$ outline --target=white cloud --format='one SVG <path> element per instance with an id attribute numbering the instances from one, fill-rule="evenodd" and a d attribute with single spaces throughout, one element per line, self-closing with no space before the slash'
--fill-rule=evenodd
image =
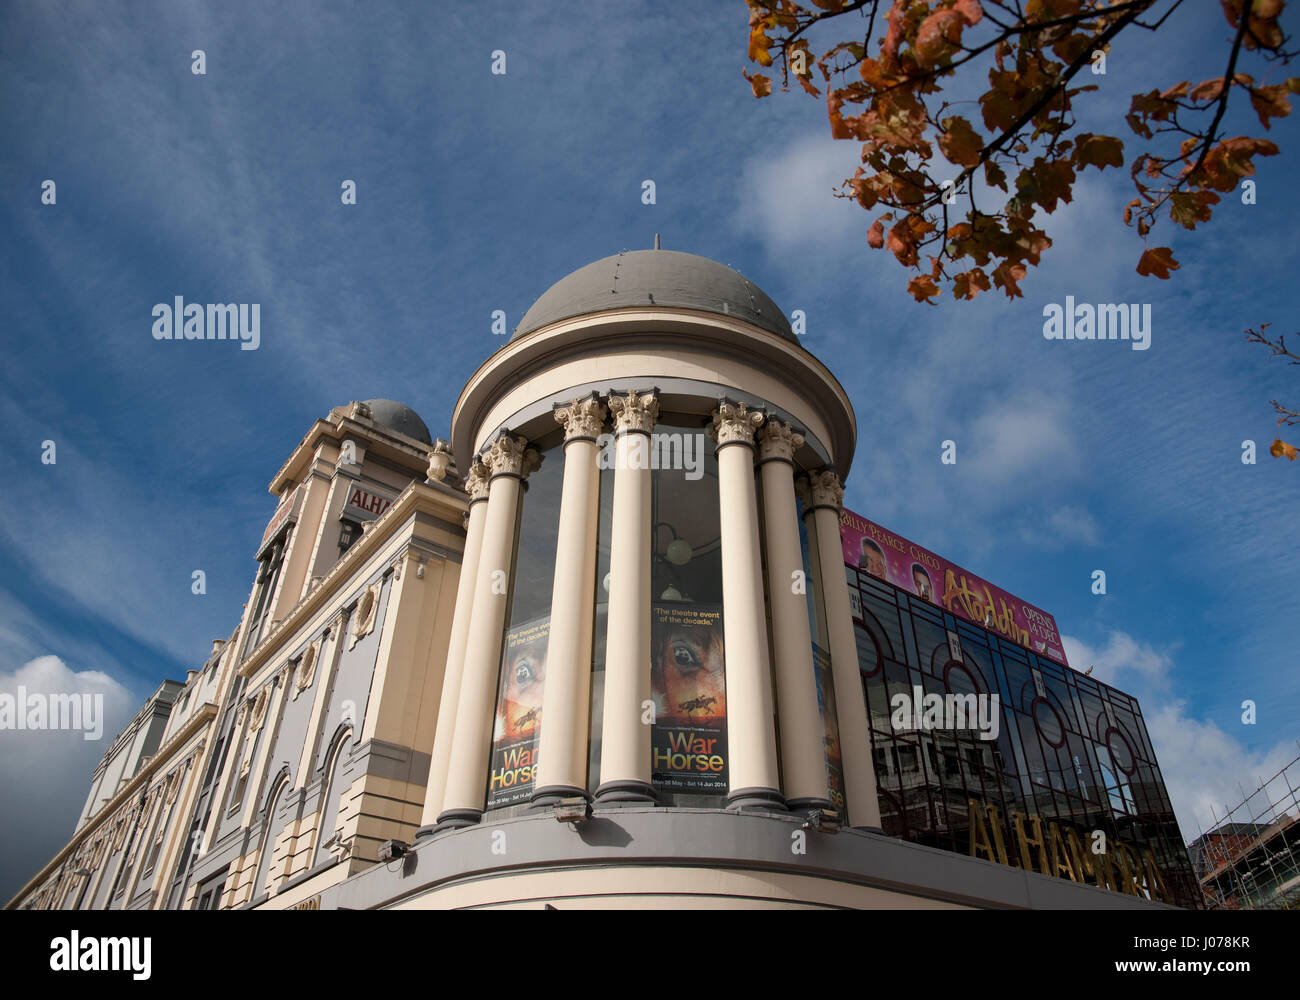
<path id="1" fill-rule="evenodd" d="M 974 421 L 968 439 L 971 443 L 969 457 L 958 456 L 959 464 L 966 463 L 965 470 L 976 482 L 986 485 L 1008 484 L 1022 476 L 1038 475 L 1046 468 L 1061 468 L 1076 449 L 1069 427 L 1067 406 L 1058 398 L 1038 393 L 1029 393 L 993 404 Z"/>
<path id="2" fill-rule="evenodd" d="M 17 697 L 20 686 L 30 694 L 87 694 L 102 696 L 102 736 L 96 740 L 86 740 L 83 731 L 43 731 L 0 729 L 0 792 L 8 806 L 0 815 L 0 899 L 7 899 L 66 843 L 89 793 L 92 774 L 107 747 L 139 708 L 135 695 L 102 671 L 72 671 L 59 657 L 47 655 L 33 659 L 13 671 L 0 671 L 0 693 Z"/>
<path id="3" fill-rule="evenodd" d="M 1264 780 L 1268 779 L 1296 757 L 1298 750 L 1293 742 L 1281 742 L 1262 752 L 1251 751 L 1212 722 L 1190 719 L 1184 713 L 1184 702 L 1165 704 L 1146 717 L 1147 727 L 1184 837 L 1189 843 L 1224 820 L 1228 809 L 1234 808 Z M 1252 801 L 1253 811 L 1237 811 L 1231 818 L 1237 822 L 1249 822 L 1258 817 L 1260 802 Z"/>
<path id="4" fill-rule="evenodd" d="M 833 197 L 860 164 L 858 143 L 832 140 L 824 131 L 792 140 L 775 156 L 766 143 L 745 165 L 738 191 L 740 201 L 735 222 L 740 231 L 757 237 L 771 255 L 807 254 L 815 248 L 822 253 L 839 254 L 846 244 L 865 245 L 865 233 L 870 221 L 854 201 Z"/>
<path id="5" fill-rule="evenodd" d="M 1103 647 L 1093 647 L 1072 636 L 1063 635 L 1062 640 L 1069 663 L 1082 672 L 1093 666 L 1092 676 L 1104 683 L 1126 690 L 1124 682 L 1118 679 L 1121 673 L 1137 674 L 1147 685 L 1159 686 L 1166 682 L 1173 665 L 1171 656 L 1135 639 L 1124 631 L 1112 631 Z"/>
<path id="6" fill-rule="evenodd" d="M 1080 671 L 1094 664 L 1093 676 L 1139 697 L 1156 757 L 1185 842 L 1190 842 L 1225 820 L 1228 810 L 1235 807 L 1263 781 L 1269 779 L 1297 756 L 1296 744 L 1284 741 L 1262 751 L 1253 750 L 1212 721 L 1188 717 L 1185 700 L 1168 701 L 1152 693 L 1166 686 L 1176 668 L 1171 654 L 1154 648 L 1121 631 L 1113 631 L 1104 646 L 1097 649 L 1071 636 L 1062 637 L 1069 661 Z M 1231 816 L 1235 822 L 1253 821 L 1263 802 L 1253 801 L 1254 817 L 1242 811 Z"/>

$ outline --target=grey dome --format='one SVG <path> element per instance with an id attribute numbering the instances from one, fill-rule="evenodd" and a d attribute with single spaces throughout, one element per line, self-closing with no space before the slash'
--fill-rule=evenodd
<path id="1" fill-rule="evenodd" d="M 573 272 L 554 284 L 531 306 L 514 332 L 512 340 L 552 323 L 590 313 L 612 309 L 653 306 L 687 308 L 736 317 L 795 342 L 799 342 L 784 314 L 763 291 L 735 270 L 707 258 L 688 253 L 658 249 L 627 251 L 598 260 Z"/>
<path id="2" fill-rule="evenodd" d="M 370 409 L 375 422 L 426 444 L 432 444 L 432 439 L 426 424 L 414 410 L 402 403 L 386 399 L 371 399 L 363 402 Z"/>

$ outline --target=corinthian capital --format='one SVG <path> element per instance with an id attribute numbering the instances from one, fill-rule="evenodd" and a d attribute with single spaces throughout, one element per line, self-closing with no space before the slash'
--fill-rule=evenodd
<path id="1" fill-rule="evenodd" d="M 713 414 L 713 422 L 711 432 L 719 447 L 736 442 L 753 445 L 755 432 L 765 421 L 765 416 L 760 410 L 750 410 L 744 402 L 733 402 L 723 399 Z"/>
<path id="2" fill-rule="evenodd" d="M 610 392 L 609 398 L 609 409 L 615 416 L 616 432 L 638 431 L 648 433 L 652 431 L 659 414 L 658 389 L 644 394 L 633 390 L 621 395 Z"/>
<path id="3" fill-rule="evenodd" d="M 566 442 L 575 438 L 596 438 L 603 430 L 608 411 L 594 391 L 589 396 L 573 400 L 565 404 L 557 405 L 554 411 L 554 419 L 564 427 Z"/>
<path id="4" fill-rule="evenodd" d="M 814 506 L 828 506 L 838 509 L 842 507 L 844 489 L 836 473 L 831 469 L 824 469 L 819 472 L 810 474 L 809 481 Z"/>
<path id="5" fill-rule="evenodd" d="M 503 432 L 492 443 L 489 449 L 483 456 L 483 461 L 490 471 L 490 476 L 508 475 L 524 478 L 540 466 L 540 455 L 536 449 L 529 448 L 527 440 L 521 436 Z"/>
<path id="6" fill-rule="evenodd" d="M 487 497 L 491 472 L 481 459 L 477 457 L 473 461 L 467 473 L 465 484 L 465 491 L 472 501 L 481 500 Z"/>
<path id="7" fill-rule="evenodd" d="M 793 463 L 794 454 L 805 441 L 804 435 L 797 430 L 790 424 L 775 420 L 769 420 L 758 432 L 760 460 L 779 459 Z"/>

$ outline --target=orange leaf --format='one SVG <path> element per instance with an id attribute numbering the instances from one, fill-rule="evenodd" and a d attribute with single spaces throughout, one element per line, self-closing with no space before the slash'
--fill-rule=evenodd
<path id="1" fill-rule="evenodd" d="M 869 246 L 874 249 L 879 249 L 884 246 L 883 225 L 882 221 L 878 219 L 872 225 L 869 229 L 867 236 L 867 241 Z"/>
<path id="2" fill-rule="evenodd" d="M 1177 270 L 1180 265 L 1172 256 L 1171 248 L 1166 247 L 1148 248 L 1142 255 L 1136 269 L 1139 274 L 1144 276 L 1153 275 L 1163 280 L 1168 279 L 1170 270 Z"/>
<path id="3" fill-rule="evenodd" d="M 742 74 L 750 84 L 754 95 L 757 99 L 771 95 L 771 80 L 767 76 L 757 73 L 752 76 L 742 69 Z"/>
<path id="4" fill-rule="evenodd" d="M 939 147 L 949 161 L 959 166 L 972 167 L 978 164 L 980 152 L 983 146 L 982 139 L 965 119 L 959 116 L 953 116 L 943 120 L 941 124 L 945 131 L 938 138 Z"/>
<path id="5" fill-rule="evenodd" d="M 1276 439 L 1270 447 L 1270 454 L 1274 457 L 1285 457 L 1291 461 L 1295 461 L 1300 453 L 1296 447 L 1280 440 Z"/>
<path id="6" fill-rule="evenodd" d="M 930 299 L 938 296 L 940 292 L 930 275 L 922 275 L 911 280 L 908 285 L 908 290 L 914 297 L 917 302 L 926 302 Z"/>
<path id="7" fill-rule="evenodd" d="M 1121 140 L 1108 136 L 1083 133 L 1078 136 L 1075 158 L 1081 168 L 1090 165 L 1103 169 L 1107 166 L 1121 167 L 1123 163 L 1123 144 Z"/>

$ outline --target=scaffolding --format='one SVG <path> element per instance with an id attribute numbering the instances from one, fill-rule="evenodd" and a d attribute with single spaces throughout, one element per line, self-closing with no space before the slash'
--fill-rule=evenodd
<path id="1" fill-rule="evenodd" d="M 1221 818 L 1210 808 L 1216 824 L 1187 847 L 1208 907 L 1215 909 L 1300 909 L 1300 755 L 1252 791 Z"/>

